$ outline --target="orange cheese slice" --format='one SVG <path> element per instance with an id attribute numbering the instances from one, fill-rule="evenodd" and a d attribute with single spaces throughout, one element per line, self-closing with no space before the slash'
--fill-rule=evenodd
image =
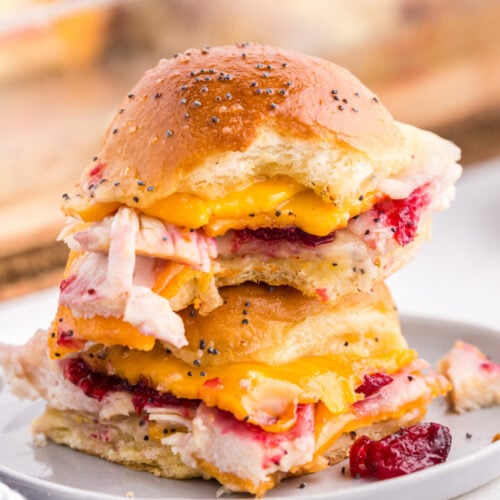
<path id="1" fill-rule="evenodd" d="M 223 235 L 230 229 L 296 226 L 313 235 L 324 236 L 345 226 L 350 218 L 370 208 L 380 199 L 380 193 L 364 193 L 355 198 L 336 203 L 327 201 L 307 187 L 289 178 L 281 176 L 256 183 L 240 191 L 230 193 L 226 196 L 210 200 L 187 193 L 175 193 L 149 206 L 141 207 L 142 212 L 180 227 L 198 228 L 203 227 L 206 233 L 213 237 Z M 84 221 L 94 221 L 115 211 L 119 205 L 115 203 L 100 204 L 93 200 L 87 203 L 83 198 L 81 202 L 72 202 L 66 209 L 66 213 L 79 215 Z"/>
<path id="2" fill-rule="evenodd" d="M 186 283 L 194 278 L 198 278 L 209 273 L 205 273 L 198 271 L 187 265 L 171 261 L 162 261 L 162 267 L 158 272 L 152 291 L 168 299 L 174 297 Z"/>
<path id="3" fill-rule="evenodd" d="M 51 358 L 61 358 L 70 353 L 80 351 L 86 342 L 90 341 L 108 346 L 118 344 L 142 351 L 148 351 L 154 348 L 156 338 L 144 335 L 132 325 L 118 318 L 112 317 L 95 316 L 91 318 L 75 317 L 67 307 L 59 306 L 56 316 L 51 326 L 48 342 L 48 350 Z"/>
<path id="4" fill-rule="evenodd" d="M 112 365 L 113 373 L 135 384 L 146 378 L 151 386 L 165 392 L 170 392 L 179 398 L 200 399 L 207 404 L 230 412 L 240 420 L 245 419 L 271 432 L 282 432 L 294 425 L 296 405 L 322 401 L 332 414 L 340 414 L 346 411 L 351 404 L 363 397 L 353 391 L 361 381 L 363 374 L 379 371 L 394 373 L 415 359 L 416 354 L 414 350 L 405 349 L 380 353 L 370 358 L 338 355 L 315 356 L 301 359 L 282 365 L 268 365 L 260 363 L 240 363 L 219 367 L 203 367 L 203 363 L 190 365 L 169 353 L 158 343 L 153 350 L 145 352 L 116 345 L 106 349 L 104 359 L 86 354 L 83 358 L 95 369 L 106 372 Z M 103 346 L 95 346 L 89 351 L 95 354 Z"/>
<path id="5" fill-rule="evenodd" d="M 86 222 L 94 222 L 102 220 L 105 217 L 115 212 L 122 205 L 118 202 L 106 203 L 101 203 L 92 198 L 85 197 L 75 197 L 71 200 L 71 204 L 67 203 L 64 203 L 62 209 L 65 214 L 74 217 L 79 218 Z"/>

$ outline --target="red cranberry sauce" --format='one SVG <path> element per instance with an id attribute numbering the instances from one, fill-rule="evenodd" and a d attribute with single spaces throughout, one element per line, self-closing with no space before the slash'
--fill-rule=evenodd
<path id="1" fill-rule="evenodd" d="M 407 474 L 444 462 L 447 458 L 451 445 L 451 434 L 449 428 L 436 423 L 421 423 L 408 428 L 403 428 L 399 431 L 378 441 L 374 441 L 363 435 L 355 441 L 350 450 L 350 469 L 352 477 L 373 477 L 379 479 L 385 479 Z"/>
<path id="2" fill-rule="evenodd" d="M 402 246 L 409 244 L 415 237 L 418 228 L 418 224 L 423 212 L 432 200 L 429 191 L 429 182 L 413 191 L 406 199 L 385 199 L 376 204 L 370 211 L 381 225 L 391 228 L 398 243 Z M 286 227 L 284 228 L 264 228 L 252 229 L 246 228 L 234 231 L 233 246 L 232 252 L 236 254 L 243 245 L 256 241 L 263 241 L 271 244 L 285 241 L 294 244 L 307 247 L 315 247 L 333 241 L 335 237 L 335 230 L 324 236 L 318 236 L 308 233 L 297 227 Z"/>
<path id="3" fill-rule="evenodd" d="M 355 392 L 359 394 L 364 394 L 366 398 L 371 395 L 377 391 L 382 387 L 387 385 L 393 381 L 392 377 L 385 373 L 377 372 L 369 375 L 365 375 L 363 379 L 363 383 L 355 389 Z"/>
<path id="4" fill-rule="evenodd" d="M 333 241 L 335 237 L 335 232 L 332 232 L 325 236 L 316 236 L 308 233 L 297 227 L 288 227 L 284 228 L 264 228 L 235 230 L 233 243 L 234 247 L 238 248 L 243 244 L 255 240 L 261 240 L 267 242 L 282 241 L 286 241 L 300 244 L 307 247 L 315 247 L 319 245 Z"/>
<path id="5" fill-rule="evenodd" d="M 154 389 L 148 386 L 145 380 L 141 380 L 137 385 L 130 384 L 127 380 L 114 375 L 107 375 L 99 372 L 93 371 L 83 359 L 77 358 L 73 358 L 68 360 L 64 361 L 63 368 L 64 377 L 82 390 L 88 396 L 100 401 L 109 393 L 121 391 L 129 392 L 131 394 L 134 407 L 137 414 L 141 415 L 145 406 L 153 406 L 157 407 L 168 406 L 182 406 L 190 409 L 194 409 L 199 405 L 199 400 L 180 399 L 169 393 L 161 393 Z"/>
<path id="6" fill-rule="evenodd" d="M 373 208 L 382 224 L 391 228 L 394 233 L 394 238 L 402 247 L 412 242 L 415 237 L 421 215 L 432 199 L 429 193 L 429 184 L 425 184 L 412 192 L 407 198 L 398 200 L 388 199 L 382 201 L 376 204 Z"/>

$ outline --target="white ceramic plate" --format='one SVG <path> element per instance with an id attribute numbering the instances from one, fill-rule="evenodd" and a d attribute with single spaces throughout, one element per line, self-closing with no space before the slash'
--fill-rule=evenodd
<path id="1" fill-rule="evenodd" d="M 198 480 L 176 481 L 158 478 L 146 473 L 134 471 L 51 443 L 42 447 L 32 446 L 29 426 L 34 417 L 42 411 L 43 403 L 20 402 L 3 390 L 0 395 L 0 478 L 31 499 L 93 499 L 122 498 L 133 495 L 135 499 L 167 498 L 172 499 L 214 499 L 218 488 L 217 482 Z M 500 475 L 500 442 L 492 443 L 492 437 L 500 431 L 500 408 L 488 409 L 461 415 L 448 413 L 445 402 L 441 399 L 431 406 L 426 421 L 437 421 L 450 427 L 453 437 L 452 449 L 446 463 L 410 475 L 384 481 L 354 480 L 347 474 L 341 474 L 342 463 L 326 471 L 301 478 L 284 481 L 279 487 L 269 493 L 265 498 L 302 498 L 322 500 L 381 498 L 385 500 L 450 498 L 474 489 Z M 413 317 L 403 318 L 403 331 L 410 345 L 418 350 L 421 356 L 433 363 L 451 347 L 456 338 L 474 343 L 495 360 L 500 360 L 500 333 L 466 324 Z M 249 495 L 228 495 L 223 498 L 245 498 Z M 473 436 L 467 439 L 467 432 Z"/>

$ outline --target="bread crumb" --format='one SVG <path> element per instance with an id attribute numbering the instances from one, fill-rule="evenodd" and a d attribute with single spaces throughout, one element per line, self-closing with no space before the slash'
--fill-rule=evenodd
<path id="1" fill-rule="evenodd" d="M 36 434 L 33 439 L 33 444 L 40 447 L 48 445 L 47 444 L 47 440 L 44 434 Z"/>

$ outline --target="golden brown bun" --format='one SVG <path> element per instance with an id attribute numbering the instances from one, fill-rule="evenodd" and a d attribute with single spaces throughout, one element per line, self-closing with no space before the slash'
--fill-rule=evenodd
<path id="1" fill-rule="evenodd" d="M 183 479 L 200 476 L 199 472 L 183 463 L 178 455 L 174 454 L 169 446 L 163 445 L 154 439 L 144 440 L 146 426 L 140 425 L 140 419 L 136 416 L 100 421 L 97 415 L 89 414 L 79 411 L 48 408 L 33 424 L 32 430 L 34 434 L 42 434 L 56 442 L 87 453 L 104 458 L 109 461 L 122 464 L 135 469 L 147 471 L 159 476 L 178 479 Z"/>
<path id="2" fill-rule="evenodd" d="M 49 408 L 33 423 L 33 433 L 42 434 L 57 443 L 138 470 L 150 472 L 157 476 L 172 479 L 186 479 L 196 477 L 209 478 L 207 472 L 192 468 L 182 462 L 178 454 L 174 453 L 171 447 L 154 439 L 144 440 L 145 426 L 140 426 L 137 416 L 125 419 L 121 418 L 100 422 L 96 416 L 75 411 Z M 376 440 L 398 431 L 401 427 L 412 425 L 421 419 L 413 413 L 409 413 L 398 419 L 390 419 L 357 429 L 355 433 L 343 433 L 326 452 L 309 466 L 316 470 L 338 463 L 348 457 L 350 448 L 356 438 L 364 435 Z M 277 483 L 286 476 L 299 476 L 312 472 L 306 467 L 296 467 L 293 473 L 275 473 L 273 480 Z M 91 436 L 103 436 L 107 439 L 92 438 Z"/>
<path id="3" fill-rule="evenodd" d="M 331 353 L 371 355 L 379 351 L 406 348 L 407 344 L 401 334 L 397 312 L 389 292 L 384 284 L 378 284 L 372 294 L 359 293 L 348 296 L 335 303 L 327 303 L 305 296 L 295 289 L 287 287 L 275 287 L 246 283 L 237 287 L 227 287 L 220 290 L 224 303 L 208 315 L 202 316 L 191 307 L 180 312 L 189 344 L 181 349 L 172 348 L 174 355 L 189 363 L 196 359 L 201 359 L 205 367 L 226 365 L 241 362 L 258 362 L 270 364 L 286 363 L 302 357 Z M 217 349 L 218 355 L 209 354 L 208 347 Z M 204 350 L 198 349 L 202 340 L 207 344 Z"/>
<path id="4" fill-rule="evenodd" d="M 405 149 L 403 135 L 389 113 L 369 89 L 346 70 L 330 62 L 286 50 L 255 44 L 242 44 L 201 50 L 191 50 L 160 63 L 144 75 L 125 99 L 106 132 L 98 159 L 87 167 L 80 181 L 84 194 L 102 202 L 117 201 L 141 208 L 176 192 L 187 192 L 209 198 L 241 188 L 265 177 L 288 175 L 328 199 L 345 199 L 374 189 L 380 179 L 400 170 L 410 161 L 409 151 Z M 106 181 L 97 185 L 93 181 L 97 167 Z M 137 181 L 145 182 L 144 186 L 154 186 L 154 191 L 148 193 Z"/>

